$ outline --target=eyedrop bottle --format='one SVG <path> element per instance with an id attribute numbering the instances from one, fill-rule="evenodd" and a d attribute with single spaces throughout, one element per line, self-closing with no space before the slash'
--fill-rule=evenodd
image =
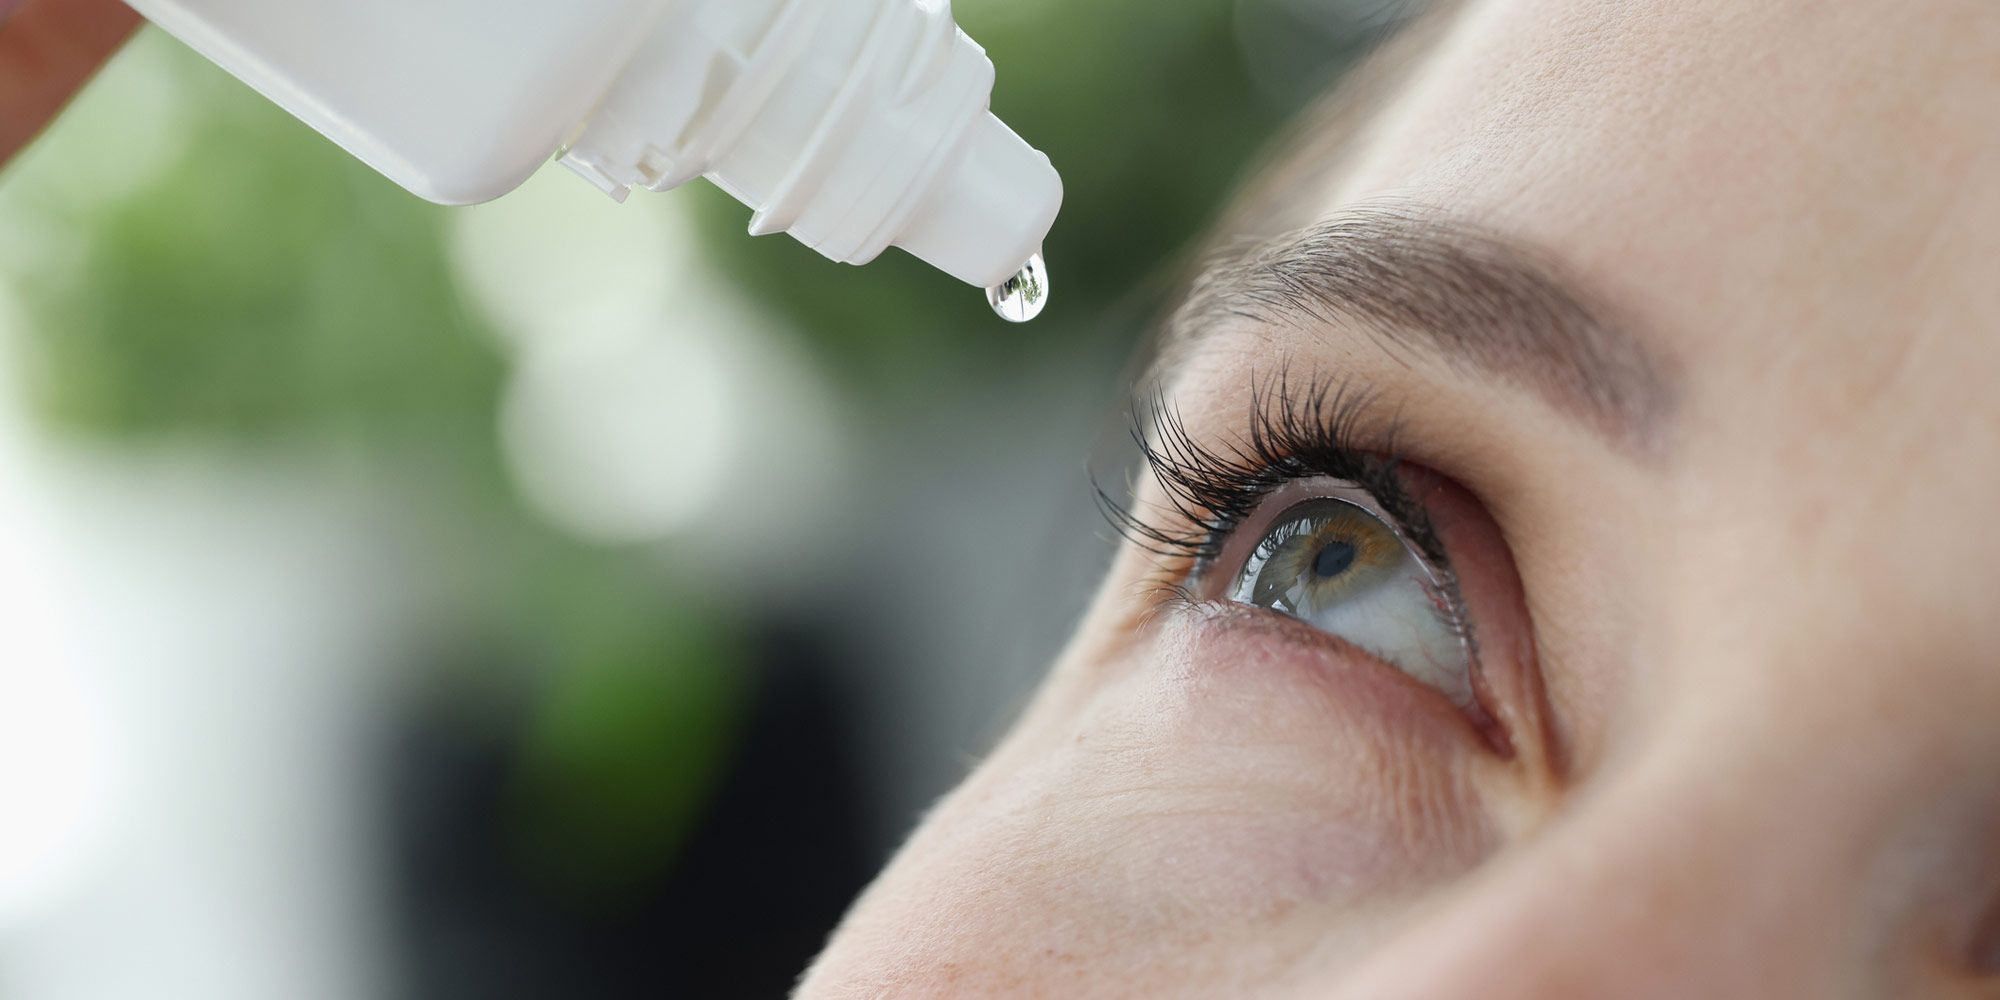
<path id="1" fill-rule="evenodd" d="M 987 110 L 995 71 L 983 50 L 955 26 L 948 0 L 127 0 L 132 7 L 406 189 L 435 203 L 462 204 L 494 199 L 516 187 L 552 155 L 619 201 L 635 186 L 662 191 L 703 176 L 754 209 L 752 234 L 786 232 L 832 260 L 861 265 L 894 244 L 975 287 L 1001 288 L 1031 272 L 1040 294 L 1039 248 L 1061 204 L 1061 181 L 1048 160 Z"/>

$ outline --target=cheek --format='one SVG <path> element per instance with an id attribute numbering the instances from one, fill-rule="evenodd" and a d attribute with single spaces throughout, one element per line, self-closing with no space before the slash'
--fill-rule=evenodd
<path id="1" fill-rule="evenodd" d="M 1217 995 L 1218 978 L 1275 980 L 1300 962 L 1360 947 L 1402 907 L 1478 862 L 1492 841 L 1467 780 L 1475 742 L 1440 700 L 1371 662 L 1328 665 L 1274 637 L 1170 623 L 1123 662 L 1091 666 L 1096 681 L 1090 696 L 1033 718 L 932 816 L 854 913 L 809 983 L 913 995 L 952 990 L 1087 992 L 1086 983 L 1129 993 Z"/>

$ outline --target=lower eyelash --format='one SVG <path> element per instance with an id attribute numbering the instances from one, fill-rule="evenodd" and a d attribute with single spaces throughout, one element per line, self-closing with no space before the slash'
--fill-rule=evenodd
<path id="1" fill-rule="evenodd" d="M 1168 560 L 1176 580 L 1196 578 L 1211 566 L 1232 531 L 1273 491 L 1295 480 L 1322 476 L 1350 482 L 1368 493 L 1427 562 L 1437 579 L 1439 617 L 1473 649 L 1471 628 L 1447 554 L 1422 504 L 1409 495 L 1398 474 L 1395 417 L 1382 417 L 1373 395 L 1332 377 L 1314 377 L 1299 386 L 1282 366 L 1274 377 L 1253 381 L 1246 435 L 1216 447 L 1196 440 L 1157 386 L 1146 405 L 1135 406 L 1132 435 L 1167 502 L 1152 518 L 1096 487 L 1098 506 L 1120 535 L 1133 544 Z"/>

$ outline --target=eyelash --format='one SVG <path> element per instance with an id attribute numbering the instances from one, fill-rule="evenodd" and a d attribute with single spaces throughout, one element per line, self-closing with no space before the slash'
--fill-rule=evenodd
<path id="1" fill-rule="evenodd" d="M 1197 441 L 1158 389 L 1146 407 L 1136 407 L 1132 435 L 1153 477 L 1167 497 L 1171 523 L 1156 523 L 1097 488 L 1098 505 L 1119 534 L 1134 545 L 1167 559 L 1176 579 L 1194 580 L 1209 572 L 1231 535 L 1272 492 L 1293 481 L 1322 476 L 1354 484 L 1370 496 L 1429 565 L 1436 579 L 1434 600 L 1439 616 L 1477 659 L 1472 627 L 1450 559 L 1423 505 L 1409 494 L 1399 473 L 1396 420 L 1375 422 L 1375 398 L 1333 378 L 1316 378 L 1297 388 L 1282 369 L 1275 378 L 1253 383 L 1247 435 L 1218 448 Z M 1191 597 L 1183 583 L 1165 588 L 1185 600 Z M 1361 447 L 1364 436 L 1376 446 Z"/>

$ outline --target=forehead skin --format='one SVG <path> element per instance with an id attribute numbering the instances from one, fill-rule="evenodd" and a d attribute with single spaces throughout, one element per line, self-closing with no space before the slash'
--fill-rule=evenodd
<path id="1" fill-rule="evenodd" d="M 1998 285 L 1991 278 L 2000 205 L 2000 11 L 1982 0 L 1951 0 L 1898 5 L 1698 0 L 1657 4 L 1534 0 L 1474 7 L 1465 13 L 1322 207 L 1405 191 L 1558 249 L 1622 300 L 1650 313 L 1689 356 L 1753 348 L 1756 364 L 1782 364 L 1798 355 L 1799 338 L 1772 335 L 1782 328 L 1797 331 L 1821 350 L 1861 353 L 1864 369 L 1902 353 L 1900 344 L 1939 324 L 1990 328 Z"/>

